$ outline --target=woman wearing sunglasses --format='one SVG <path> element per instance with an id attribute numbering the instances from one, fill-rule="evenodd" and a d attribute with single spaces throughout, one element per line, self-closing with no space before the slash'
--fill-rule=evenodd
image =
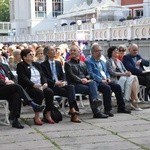
<path id="1" fill-rule="evenodd" d="M 118 48 L 118 53 L 117 57 L 121 62 L 123 57 L 126 53 L 126 49 L 127 49 L 125 45 L 120 45 Z"/>

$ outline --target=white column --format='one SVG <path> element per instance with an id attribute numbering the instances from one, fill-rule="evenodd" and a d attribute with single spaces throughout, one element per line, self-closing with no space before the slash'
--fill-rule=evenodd
<path id="1" fill-rule="evenodd" d="M 112 35 L 112 29 L 113 28 L 109 27 L 107 29 L 107 39 L 108 41 L 112 40 L 111 33 Z"/>
<path id="2" fill-rule="evenodd" d="M 150 0 L 143 0 L 143 13 L 144 17 L 150 17 Z"/>
<path id="3" fill-rule="evenodd" d="M 127 32 L 128 36 L 127 34 L 127 39 L 129 40 L 133 39 L 133 26 L 131 25 L 130 24 L 127 28 Z"/>

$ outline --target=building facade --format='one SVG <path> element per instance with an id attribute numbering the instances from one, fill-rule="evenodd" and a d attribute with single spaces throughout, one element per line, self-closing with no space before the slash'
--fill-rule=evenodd
<path id="1" fill-rule="evenodd" d="M 16 29 L 16 35 L 25 34 L 32 34 L 36 32 L 37 31 L 44 29 L 52 29 L 55 23 L 56 21 L 57 23 L 57 16 L 61 14 L 66 10 L 70 8 L 71 8 L 72 3 L 71 0 L 10 0 L 10 20 L 12 29 Z"/>
<path id="2" fill-rule="evenodd" d="M 78 6 L 75 8 L 77 8 L 83 4 L 90 6 L 95 6 L 91 4 L 99 4 L 106 1 L 110 2 L 111 0 L 60 0 L 10 0 L 10 10 L 11 26 L 11 30 L 15 30 L 15 35 L 22 35 L 31 34 L 29 35 L 35 34 L 38 32 L 48 30 L 54 30 L 55 26 L 58 24 L 62 24 L 64 20 L 65 19 L 58 19 L 61 15 L 71 11 L 72 9 L 72 12 L 75 5 Z M 126 7 L 128 7 L 130 11 L 129 15 L 132 17 L 150 17 L 150 0 L 131 0 L 133 1 L 125 0 L 112 0 L 113 1 L 117 4 Z M 78 16 L 78 12 L 74 17 L 75 18 L 79 17 Z M 69 12 L 68 15 L 70 15 Z"/>

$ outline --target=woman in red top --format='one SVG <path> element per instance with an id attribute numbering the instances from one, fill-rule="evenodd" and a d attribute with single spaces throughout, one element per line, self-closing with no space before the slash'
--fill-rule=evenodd
<path id="1" fill-rule="evenodd" d="M 118 53 L 117 57 L 121 62 L 123 57 L 126 53 L 127 47 L 124 45 L 119 45 L 118 49 Z"/>

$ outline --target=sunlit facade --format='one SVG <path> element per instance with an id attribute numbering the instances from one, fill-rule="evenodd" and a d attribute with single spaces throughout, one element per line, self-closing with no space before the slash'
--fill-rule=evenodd
<path id="1" fill-rule="evenodd" d="M 35 32 L 46 30 L 53 30 L 56 24 L 60 24 L 64 19 L 62 16 L 62 20 L 57 18 L 63 14 L 64 14 L 71 11 L 74 7 L 76 4 L 77 8 L 83 4 L 90 6 L 95 3 L 99 4 L 105 1 L 112 1 L 110 0 L 10 0 L 10 10 L 11 28 L 16 30 L 16 35 L 33 34 L 37 33 Z M 131 0 L 133 1 L 125 0 L 111 0 L 113 1 L 117 4 L 121 6 L 128 7 L 130 11 L 129 10 L 129 14 L 133 17 L 150 17 L 150 1 L 148 0 Z M 87 13 L 87 16 L 94 16 L 94 12 L 93 14 Z M 73 19 L 78 17 L 78 12 L 74 17 Z M 70 15 L 69 12 L 68 15 Z"/>

